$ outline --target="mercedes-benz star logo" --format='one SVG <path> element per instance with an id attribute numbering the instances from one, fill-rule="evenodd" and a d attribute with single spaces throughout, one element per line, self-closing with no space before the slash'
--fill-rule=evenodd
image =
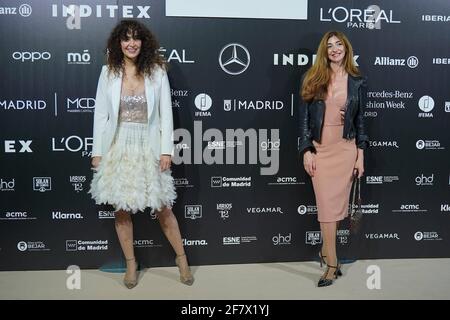
<path id="1" fill-rule="evenodd" d="M 219 63 L 223 71 L 231 75 L 238 75 L 242 73 L 249 67 L 250 63 L 250 55 L 248 50 L 243 45 L 236 43 L 232 43 L 225 46 L 221 51 L 219 57 Z"/>

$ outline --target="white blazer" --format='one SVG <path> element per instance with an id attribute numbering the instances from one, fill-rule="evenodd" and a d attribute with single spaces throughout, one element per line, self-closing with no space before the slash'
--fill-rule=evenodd
<path id="1" fill-rule="evenodd" d="M 151 77 L 145 76 L 145 91 L 147 103 L 149 131 L 151 146 L 156 156 L 163 154 L 173 155 L 173 125 L 172 108 L 170 86 L 166 72 L 162 67 L 156 66 Z M 108 67 L 104 65 L 99 78 L 95 102 L 95 107 L 93 131 L 93 145 L 92 156 L 102 156 L 106 154 L 111 146 L 113 140 L 117 129 L 122 80 L 122 72 L 119 76 L 115 76 L 112 72 L 108 75 Z"/>

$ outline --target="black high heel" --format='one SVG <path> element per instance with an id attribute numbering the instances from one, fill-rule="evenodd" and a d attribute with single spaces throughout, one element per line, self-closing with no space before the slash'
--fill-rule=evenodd
<path id="1" fill-rule="evenodd" d="M 319 256 L 320 268 L 322 268 L 323 264 L 327 265 L 327 264 L 324 258 L 326 258 L 326 256 L 323 256 L 321 250 L 319 252 Z M 340 267 L 337 272 L 337 276 L 341 276 L 343 275 L 341 269 L 340 271 Z"/>
<path id="2" fill-rule="evenodd" d="M 326 271 L 323 276 L 319 279 L 318 283 L 318 287 L 323 287 L 332 285 L 334 280 L 338 278 L 339 277 L 338 273 L 340 270 L 340 265 L 339 262 L 337 266 L 332 266 L 327 264 L 327 267 Z M 333 273 L 334 279 L 327 279 L 326 277 L 328 274 L 330 268 L 333 268 L 337 270 Z"/>

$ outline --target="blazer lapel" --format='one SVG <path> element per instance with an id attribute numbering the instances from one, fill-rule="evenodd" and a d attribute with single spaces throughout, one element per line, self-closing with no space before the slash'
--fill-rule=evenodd
<path id="1" fill-rule="evenodd" d="M 155 103 L 155 97 L 154 86 L 152 85 L 152 81 L 149 77 L 145 77 L 145 91 L 147 103 L 147 110 L 148 118 L 149 120 L 154 109 Z"/>
<path id="2" fill-rule="evenodd" d="M 120 98 L 121 94 L 122 76 L 122 71 L 119 76 L 114 77 L 114 78 L 112 82 L 112 106 L 114 114 L 117 116 L 119 112 Z"/>

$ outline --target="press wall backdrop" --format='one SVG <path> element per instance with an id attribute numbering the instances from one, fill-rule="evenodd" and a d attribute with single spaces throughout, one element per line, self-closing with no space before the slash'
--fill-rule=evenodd
<path id="1" fill-rule="evenodd" d="M 297 153 L 298 137 L 298 94 L 301 76 L 312 64 L 319 41 L 325 32 L 332 29 L 344 31 L 354 47 L 355 60 L 369 85 L 364 116 L 371 144 L 365 155 L 366 170 L 362 185 L 363 224 L 357 236 L 350 235 L 347 221 L 341 224 L 338 233 L 338 253 L 341 258 L 383 258 L 450 257 L 450 171 L 449 167 L 450 71 L 450 2 L 446 0 L 406 0 L 346 1 L 328 0 L 244 1 L 168 0 L 104 1 L 0 0 L 0 7 L 0 144 L 0 270 L 62 269 L 74 264 L 84 268 L 96 268 L 123 259 L 114 227 L 114 210 L 107 206 L 96 206 L 88 193 L 91 178 L 90 159 L 96 87 L 101 68 L 105 61 L 105 45 L 112 28 L 123 18 L 134 18 L 147 25 L 157 36 L 161 44 L 160 52 L 168 61 L 172 96 L 176 152 L 173 169 L 178 197 L 174 207 L 190 262 L 194 265 L 312 260 L 316 256 L 322 241 L 311 181 L 304 171 Z M 136 256 L 146 266 L 172 266 L 174 254 L 153 214 L 146 212 L 134 217 Z"/>

